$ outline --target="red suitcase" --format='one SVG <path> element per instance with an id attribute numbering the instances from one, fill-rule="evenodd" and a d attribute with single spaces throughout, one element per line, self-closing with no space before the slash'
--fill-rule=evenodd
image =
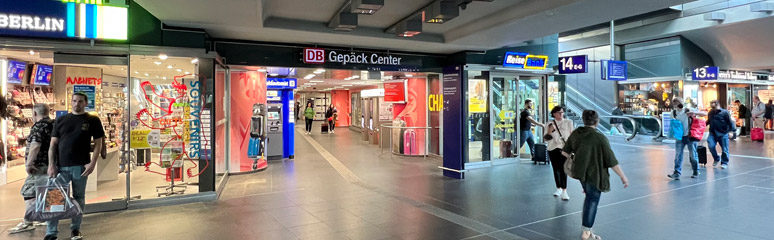
<path id="1" fill-rule="evenodd" d="M 407 155 L 416 155 L 418 154 L 418 150 L 416 147 L 416 133 L 413 129 L 409 129 L 405 131 L 404 136 L 404 154 Z"/>
<path id="2" fill-rule="evenodd" d="M 751 132 L 751 140 L 754 141 L 758 141 L 763 142 L 764 140 L 764 132 L 762 128 L 753 128 Z"/>

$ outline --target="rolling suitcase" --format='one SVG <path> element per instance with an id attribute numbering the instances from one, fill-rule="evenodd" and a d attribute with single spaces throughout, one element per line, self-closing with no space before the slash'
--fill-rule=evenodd
<path id="1" fill-rule="evenodd" d="M 705 146 L 699 145 L 697 148 L 698 160 L 699 164 L 705 166 L 706 166 L 707 162 L 707 149 Z"/>
<path id="2" fill-rule="evenodd" d="M 503 158 L 512 158 L 513 156 L 512 152 L 511 151 L 512 146 L 512 142 L 508 140 L 502 140 L 504 141 L 500 141 L 500 157 Z"/>
<path id="3" fill-rule="evenodd" d="M 328 125 L 327 123 L 323 123 L 321 126 L 321 132 L 324 133 L 328 133 L 329 129 L 328 131 Z"/>
<path id="4" fill-rule="evenodd" d="M 762 128 L 753 128 L 751 131 L 751 140 L 754 141 L 758 141 L 763 142 L 764 140 L 764 132 Z"/>
<path id="5" fill-rule="evenodd" d="M 535 146 L 535 151 L 533 154 L 533 159 L 534 164 L 548 164 L 549 162 L 548 158 L 547 145 L 543 143 L 536 143 Z"/>
<path id="6" fill-rule="evenodd" d="M 416 147 L 416 133 L 413 129 L 409 129 L 405 131 L 404 136 L 404 154 L 409 155 L 416 155 L 418 154 L 418 150 Z"/>

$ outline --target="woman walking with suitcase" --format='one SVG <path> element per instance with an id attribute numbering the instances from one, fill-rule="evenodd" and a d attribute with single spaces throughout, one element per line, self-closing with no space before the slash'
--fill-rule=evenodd
<path id="1" fill-rule="evenodd" d="M 551 111 L 554 120 L 548 123 L 546 131 L 548 133 L 543 137 L 547 142 L 549 151 L 548 154 L 553 170 L 557 190 L 552 194 L 556 197 L 561 197 L 561 199 L 567 201 L 569 197 L 566 191 L 567 185 L 567 176 L 563 168 L 566 158 L 562 153 L 562 149 L 564 146 L 566 141 L 574 129 L 573 122 L 568 119 L 564 119 L 564 108 L 560 106 L 556 106 Z"/>
<path id="2" fill-rule="evenodd" d="M 572 157 L 574 159 L 568 161 L 567 172 L 570 177 L 578 179 L 582 185 L 586 196 L 584 202 L 582 214 L 582 232 L 581 237 L 583 240 L 590 239 L 600 239 L 602 238 L 592 233 L 592 227 L 594 223 L 599 202 L 602 192 L 606 192 L 610 190 L 609 173 L 607 168 L 612 168 L 620 178 L 625 188 L 628 187 L 629 182 L 627 178 L 620 167 L 607 139 L 603 134 L 597 131 L 596 127 L 599 122 L 599 116 L 594 110 L 585 110 L 582 115 L 584 126 L 577 129 L 572 133 L 566 141 L 563 151 L 564 156 L 568 158 Z"/>

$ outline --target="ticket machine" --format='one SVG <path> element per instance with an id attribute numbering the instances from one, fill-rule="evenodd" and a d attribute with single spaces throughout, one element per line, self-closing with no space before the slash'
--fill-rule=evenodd
<path id="1" fill-rule="evenodd" d="M 282 111 L 283 107 L 282 104 L 269 104 L 267 111 L 267 158 L 271 160 L 283 159 L 283 124 Z"/>

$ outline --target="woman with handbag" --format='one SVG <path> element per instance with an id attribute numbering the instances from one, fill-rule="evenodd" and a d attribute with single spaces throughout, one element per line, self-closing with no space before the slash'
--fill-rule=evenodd
<path id="1" fill-rule="evenodd" d="M 562 154 L 568 158 L 564 167 L 568 176 L 579 180 L 583 187 L 586 196 L 584 202 L 582 214 L 582 230 L 581 239 L 600 239 L 602 238 L 592 233 L 592 227 L 594 223 L 599 202 L 602 192 L 609 192 L 610 186 L 608 168 L 612 168 L 620 178 L 625 188 L 628 187 L 629 181 L 621 169 L 606 137 L 596 129 L 599 122 L 599 116 L 594 110 L 585 110 L 582 115 L 584 126 L 577 129 L 572 133 L 566 141 Z"/>
<path id="2" fill-rule="evenodd" d="M 574 128 L 572 120 L 564 119 L 564 108 L 560 106 L 556 106 L 551 111 L 554 120 L 548 123 L 546 131 L 547 133 L 544 137 L 547 143 L 549 151 L 549 157 L 553 170 L 557 190 L 552 194 L 556 197 L 561 197 L 561 199 L 567 201 L 569 197 L 566 191 L 567 185 L 567 176 L 563 168 L 566 158 L 562 153 L 565 142 L 572 132 Z"/>

